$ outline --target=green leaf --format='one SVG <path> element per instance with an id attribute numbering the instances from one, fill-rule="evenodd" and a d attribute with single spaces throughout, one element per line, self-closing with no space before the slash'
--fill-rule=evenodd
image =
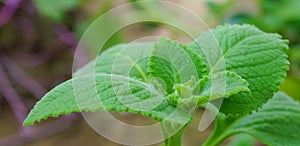
<path id="1" fill-rule="evenodd" d="M 294 101 L 289 97 L 285 94 L 280 92 L 280 93 L 275 94 L 275 96 L 263 106 L 263 108 L 257 112 L 243 118 L 235 122 L 231 127 L 226 133 L 228 135 L 239 133 L 245 133 L 253 136 L 262 142 L 268 145 L 277 146 L 281 146 L 283 145 L 288 146 L 292 146 L 299 145 L 300 141 L 300 114 L 299 116 L 300 110 L 300 104 Z"/>
<path id="2" fill-rule="evenodd" d="M 227 72 L 220 72 L 213 75 L 213 77 L 205 77 L 200 80 L 199 83 L 200 88 L 199 103 L 203 103 L 220 98 L 222 97 L 227 98 L 231 96 L 240 92 L 250 92 L 250 89 L 247 87 L 249 86 L 248 82 L 240 77 L 240 76 L 233 72 Z M 215 89 L 212 93 L 212 82 L 214 82 Z M 224 88 L 222 82 L 226 83 Z"/>
<path id="3" fill-rule="evenodd" d="M 203 76 L 206 72 L 206 68 L 204 64 L 196 53 L 189 49 L 185 46 L 165 38 L 161 38 L 155 45 L 152 51 L 152 53 L 149 59 L 148 66 L 149 67 L 148 71 L 149 75 L 152 80 L 152 82 L 156 85 L 158 89 L 165 93 L 165 95 L 170 94 L 174 92 L 173 86 L 177 83 L 185 83 L 190 80 L 192 76 L 196 77 L 196 81 Z"/>
<path id="4" fill-rule="evenodd" d="M 219 113 L 216 119 L 216 125 L 213 133 L 202 146 L 212 146 L 220 144 L 223 141 L 230 136 L 237 134 L 247 134 L 252 136 L 264 143 L 268 145 L 277 146 L 281 146 L 283 145 L 288 146 L 292 146 L 300 144 L 300 132 L 299 134 L 300 126 L 300 104 L 289 97 L 285 93 L 280 92 L 275 94 L 273 98 L 268 101 L 262 108 L 253 114 L 242 117 L 236 118 L 238 117 L 227 116 L 221 113 Z"/>
<path id="5" fill-rule="evenodd" d="M 74 77 L 92 73 L 102 73 L 122 75 L 130 76 L 130 77 L 138 79 L 146 82 L 148 80 L 147 73 L 147 68 L 148 56 L 150 55 L 152 47 L 153 47 L 154 43 L 148 42 L 146 43 L 139 43 L 125 44 L 121 44 L 114 46 L 100 54 L 97 58 L 86 65 L 85 66 L 74 73 Z"/>
<path id="6" fill-rule="evenodd" d="M 168 104 L 161 94 L 154 89 L 154 87 L 134 79 L 118 75 L 109 74 L 105 74 L 93 74 L 89 76 L 84 76 L 71 79 L 53 89 L 48 93 L 37 103 L 24 122 L 24 127 L 40 121 L 49 117 L 56 117 L 62 114 L 69 114 L 73 112 L 90 111 L 104 110 L 108 111 L 115 110 L 120 112 L 125 111 L 136 114 L 139 113 L 145 116 L 151 116 L 157 120 L 165 120 L 174 123 L 185 123 L 189 119 L 188 114 L 183 111 L 177 110 L 174 113 L 175 107 Z M 170 116 L 171 112 L 173 116 Z"/>
<path id="7" fill-rule="evenodd" d="M 147 64 L 144 59 L 150 53 L 153 43 L 135 43 L 133 44 L 123 44 L 115 46 L 99 55 L 95 60 L 76 72 L 71 80 L 67 81 L 56 87 L 44 96 L 41 101 L 39 101 L 30 113 L 24 123 L 25 126 L 30 125 L 37 121 L 40 121 L 49 117 L 56 117 L 62 114 L 69 114 L 73 112 L 107 110 L 127 111 L 133 113 L 139 113 L 145 116 L 152 116 L 154 119 L 159 120 L 169 121 L 173 123 L 185 123 L 190 119 L 189 114 L 181 110 L 175 110 L 175 107 L 169 104 L 160 93 L 155 90 L 151 85 L 145 83 L 145 76 L 147 68 L 144 66 Z M 141 58 L 144 58 L 142 62 L 135 61 Z"/>
<path id="8" fill-rule="evenodd" d="M 289 64 L 286 52 L 288 48 L 287 42 L 286 40 L 282 40 L 280 35 L 276 34 L 265 33 L 253 26 L 249 25 L 224 25 L 212 30 L 211 31 L 215 37 L 222 52 L 224 57 L 227 71 L 235 72 L 248 82 L 251 92 L 242 92 L 224 99 L 220 111 L 226 114 L 239 115 L 249 114 L 254 110 L 256 110 L 260 107 L 277 92 L 284 79 Z M 207 67 L 209 64 L 208 59 L 205 59 L 205 54 L 201 48 L 207 49 L 212 46 L 214 42 L 212 42 L 210 33 L 205 33 L 195 42 L 191 43 L 188 47 L 198 53 L 204 61 Z M 211 68 L 215 67 L 222 56 L 217 56 L 216 60 L 208 70 L 212 72 Z"/>

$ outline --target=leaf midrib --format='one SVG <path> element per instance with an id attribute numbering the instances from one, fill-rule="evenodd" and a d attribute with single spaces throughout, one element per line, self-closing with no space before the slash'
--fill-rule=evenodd
<path id="1" fill-rule="evenodd" d="M 121 53 L 120 55 L 128 59 L 138 71 L 142 77 L 143 79 L 143 81 L 146 81 L 144 82 L 149 83 L 148 77 L 145 73 L 145 71 L 144 73 L 140 65 L 136 62 L 135 62 L 133 58 L 128 55 L 123 54 Z"/>

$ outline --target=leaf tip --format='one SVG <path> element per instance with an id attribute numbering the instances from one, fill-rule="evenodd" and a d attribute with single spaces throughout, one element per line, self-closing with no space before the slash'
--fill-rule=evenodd
<path id="1" fill-rule="evenodd" d="M 34 124 L 34 122 L 30 121 L 27 117 L 23 122 L 23 127 L 26 127 Z"/>

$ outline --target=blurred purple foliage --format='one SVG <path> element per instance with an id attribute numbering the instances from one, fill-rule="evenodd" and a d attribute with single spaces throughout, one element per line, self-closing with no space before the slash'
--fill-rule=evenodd
<path id="1" fill-rule="evenodd" d="M 29 68 L 40 66 L 55 59 L 57 53 L 45 50 L 45 51 L 30 53 L 21 54 L 4 47 L 4 48 L 0 49 L 0 90 L 3 98 L 9 105 L 18 121 L 19 125 L 18 126 L 19 132 L 13 135 L 0 139 L 0 146 L 7 146 L 22 145 L 29 142 L 55 134 L 64 130 L 69 127 L 76 118 L 76 114 L 69 116 L 65 116 L 51 123 L 37 127 L 33 126 L 23 127 L 23 121 L 26 117 L 32 105 L 36 100 L 41 98 L 48 90 L 40 84 L 37 80 L 33 78 L 21 68 Z M 3 5 L 0 11 L 0 33 L 3 33 L 6 28 L 14 25 L 12 21 L 19 21 L 21 27 L 25 32 L 34 28 L 30 28 L 33 22 L 29 22 L 30 20 L 18 17 L 17 20 L 13 20 L 18 10 L 25 11 L 28 15 L 32 15 L 32 17 L 37 17 L 35 5 L 29 0 L 7 0 L 4 4 L 0 2 L 0 6 Z M 65 47 L 59 47 L 62 48 L 70 48 L 69 52 L 73 55 L 78 41 L 76 36 L 61 22 L 54 22 L 52 30 L 58 39 Z M 21 87 L 36 98 L 27 98 L 20 95 L 14 85 Z M 20 68 L 19 64 L 23 65 Z"/>

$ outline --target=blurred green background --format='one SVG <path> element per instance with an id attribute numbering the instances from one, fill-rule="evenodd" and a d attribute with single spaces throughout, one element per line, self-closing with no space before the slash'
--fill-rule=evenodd
<path id="1" fill-rule="evenodd" d="M 72 145 L 81 146 L 86 145 L 117 146 L 119 145 L 100 136 L 90 128 L 78 114 L 73 114 L 69 116 L 64 116 L 57 119 L 53 118 L 28 128 L 23 128 L 20 124 L 34 104 L 49 90 L 72 76 L 72 69 L 73 57 L 77 43 L 87 27 L 98 17 L 111 9 L 123 4 L 138 0 L 22 0 L 0 0 L 0 117 L 0 146 L 13 145 L 37 146 Z M 300 101 L 300 0 L 294 0 L 188 0 L 184 1 L 176 0 L 168 0 L 191 10 L 197 14 L 212 28 L 220 24 L 228 23 L 232 24 L 236 23 L 240 24 L 247 23 L 252 24 L 267 32 L 278 33 L 290 41 L 289 59 L 291 63 L 290 70 L 286 79 L 281 89 L 295 99 Z M 115 33 L 103 47 L 108 48 L 113 45 L 124 42 L 129 42 L 138 38 L 151 35 L 168 37 L 186 43 L 191 40 L 178 30 L 171 29 L 162 24 L 153 22 L 147 22 L 131 25 Z M 189 146 L 200 145 L 208 136 L 213 126 L 201 133 L 197 129 L 203 110 L 198 110 L 195 115 L 195 119 L 184 137 L 184 143 Z M 222 145 L 240 146 L 263 145 L 246 135 L 239 135 L 226 141 Z M 140 116 L 124 113 L 120 114 L 114 113 L 115 116 L 125 122 L 138 124 L 143 123 L 148 119 Z M 143 15 L 147 15 L 150 11 L 155 11 L 155 5 L 151 6 L 136 5 L 131 9 L 138 9 Z M 107 20 L 107 29 L 110 29 L 111 20 Z"/>

